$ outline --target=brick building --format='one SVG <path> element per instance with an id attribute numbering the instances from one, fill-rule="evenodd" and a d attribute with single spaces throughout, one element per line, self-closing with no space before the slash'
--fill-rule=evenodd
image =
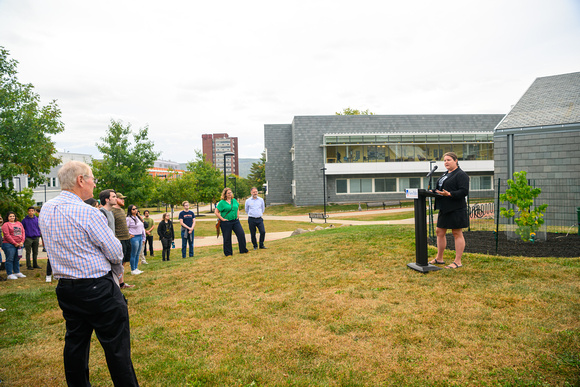
<path id="1" fill-rule="evenodd" d="M 226 133 L 215 133 L 213 134 L 202 134 L 202 151 L 208 161 L 223 172 L 224 170 L 224 154 L 227 152 L 233 152 L 235 156 L 226 156 L 226 163 L 227 173 L 230 174 L 239 175 L 238 148 L 238 137 L 231 137 Z"/>

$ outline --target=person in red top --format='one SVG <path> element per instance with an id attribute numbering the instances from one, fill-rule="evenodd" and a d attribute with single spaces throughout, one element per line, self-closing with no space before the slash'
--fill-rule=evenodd
<path id="1" fill-rule="evenodd" d="M 2 246 L 4 252 L 6 257 L 6 262 L 5 266 L 7 274 L 7 279 L 17 279 L 26 277 L 24 274 L 20 273 L 20 266 L 19 262 L 20 258 L 18 255 L 18 249 L 23 247 L 25 239 L 25 232 L 24 228 L 20 222 L 16 220 L 16 216 L 14 212 L 8 212 L 7 217 L 7 221 L 2 226 L 2 232 L 4 236 Z"/>

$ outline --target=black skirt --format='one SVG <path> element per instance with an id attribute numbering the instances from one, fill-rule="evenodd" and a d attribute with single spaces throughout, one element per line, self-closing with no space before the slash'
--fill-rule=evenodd
<path id="1" fill-rule="evenodd" d="M 458 229 L 467 228 L 469 225 L 469 221 L 467 212 L 467 208 L 463 208 L 448 212 L 443 214 L 439 213 L 437 223 L 437 228 L 452 229 Z"/>

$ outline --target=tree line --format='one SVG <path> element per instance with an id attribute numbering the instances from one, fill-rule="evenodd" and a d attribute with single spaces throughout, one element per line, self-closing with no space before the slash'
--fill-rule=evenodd
<path id="1" fill-rule="evenodd" d="M 61 162 L 56 156 L 56 147 L 50 136 L 63 132 L 65 128 L 61 118 L 61 112 L 55 100 L 42 107 L 39 97 L 32 84 L 25 84 L 18 81 L 17 61 L 9 57 L 9 51 L 0 45 L 0 213 L 4 214 L 8 211 L 14 211 L 20 219 L 25 216 L 27 207 L 33 205 L 33 189 L 46 183 L 46 175 Z M 223 174 L 210 163 L 198 149 L 194 160 L 187 163 L 187 168 L 179 178 L 176 172 L 168 171 L 164 178 L 150 176 L 149 171 L 161 153 L 154 151 L 153 142 L 149 140 L 147 126 L 133 133 L 130 125 L 112 119 L 105 135 L 96 145 L 103 156 L 103 160 L 92 160 L 93 173 L 98 181 L 95 196 L 103 189 L 114 189 L 126 195 L 129 203 L 139 205 L 161 203 L 172 205 L 180 205 L 182 201 L 187 200 L 192 203 L 208 203 L 218 200 L 223 188 Z M 265 157 L 263 153 L 260 161 L 253 164 L 248 179 L 232 175 L 228 177 L 228 185 L 236 191 L 237 197 L 247 197 L 252 186 L 261 187 L 265 182 Z M 19 175 L 28 175 L 28 188 L 15 187 L 13 180 Z"/>

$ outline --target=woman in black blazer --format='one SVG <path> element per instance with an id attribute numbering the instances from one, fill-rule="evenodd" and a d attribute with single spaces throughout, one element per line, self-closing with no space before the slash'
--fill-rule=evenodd
<path id="1" fill-rule="evenodd" d="M 456 256 L 454 262 L 447 266 L 448 269 L 454 269 L 462 267 L 461 259 L 465 244 L 462 229 L 468 227 L 469 223 L 467 211 L 467 207 L 465 199 L 469 191 L 469 178 L 467 174 L 459 168 L 457 155 L 452 152 L 444 153 L 443 159 L 447 172 L 440 177 L 437 182 L 435 192 L 441 195 L 435 199 L 435 209 L 439 209 L 436 232 L 438 253 L 436 258 L 429 263 L 434 264 L 446 264 L 443 260 L 443 253 L 446 246 L 446 233 L 448 229 L 452 229 L 452 233 L 455 241 L 455 246 Z"/>

